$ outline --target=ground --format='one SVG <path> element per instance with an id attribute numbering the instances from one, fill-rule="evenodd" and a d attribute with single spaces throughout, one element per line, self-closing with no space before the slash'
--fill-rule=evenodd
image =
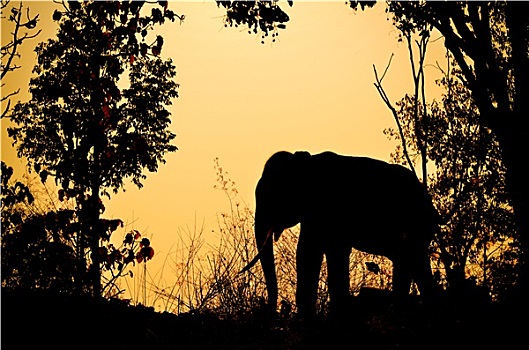
<path id="1" fill-rule="evenodd" d="M 520 331 L 526 326 L 518 321 L 521 310 L 511 306 L 507 308 L 490 303 L 485 304 L 471 301 L 458 305 L 427 305 L 415 299 L 399 301 L 382 294 L 359 296 L 352 301 L 351 310 L 344 319 L 318 318 L 310 322 L 294 318 L 285 319 L 268 317 L 257 311 L 242 315 L 219 316 L 212 313 L 180 314 L 160 313 L 143 306 L 131 306 L 117 300 L 106 300 L 96 301 L 90 298 L 67 297 L 45 294 L 21 294 L 2 290 L 1 348 L 5 350 L 41 348 L 50 349 L 268 349 L 334 349 L 338 348 L 383 349 L 428 349 L 491 348 L 497 345 L 505 349 L 518 344 L 524 338 Z"/>

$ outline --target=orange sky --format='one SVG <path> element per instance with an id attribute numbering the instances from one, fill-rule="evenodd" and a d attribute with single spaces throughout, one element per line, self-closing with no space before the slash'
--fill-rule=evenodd
<path id="1" fill-rule="evenodd" d="M 291 19 L 276 41 L 261 45 L 259 37 L 237 28 L 224 28 L 222 18 L 224 12 L 212 0 L 190 2 L 172 1 L 170 6 L 175 12 L 186 15 L 184 23 L 169 23 L 157 29 L 165 40 L 162 56 L 172 58 L 176 65 L 180 98 L 173 100 L 171 129 L 177 134 L 175 143 L 180 150 L 166 157 L 167 164 L 161 165 L 157 173 L 149 173 L 141 191 L 129 183 L 126 192 L 115 195 L 106 204 L 105 217 L 120 218 L 150 238 L 161 261 L 180 231 L 202 225 L 206 234 L 217 228 L 217 215 L 228 210 L 228 202 L 222 192 L 213 188 L 215 181 L 214 158 L 218 157 L 221 165 L 235 183 L 239 193 L 238 200 L 254 208 L 254 189 L 267 158 L 278 150 L 319 152 L 326 150 L 352 155 L 363 155 L 388 160 L 396 144 L 384 136 L 381 130 L 394 125 L 393 117 L 378 95 L 374 85 L 373 64 L 382 72 L 391 54 L 396 54 L 383 84 L 391 100 L 396 101 L 412 89 L 410 66 L 406 44 L 397 42 L 397 32 L 387 18 L 383 3 L 372 9 L 355 13 L 342 1 L 311 2 L 295 1 L 291 9 L 282 1 Z M 21 87 L 21 93 L 12 101 L 28 99 L 27 85 L 35 59 L 33 45 L 55 33 L 56 27 L 51 20 L 51 14 L 58 4 L 47 2 L 23 2 L 40 15 L 39 27 L 44 31 L 37 39 L 24 44 L 20 71 L 7 75 L 2 93 Z M 432 80 L 440 75 L 432 65 L 437 61 L 444 65 L 444 49 L 440 40 L 429 45 L 427 78 Z M 6 122 L 2 121 L 2 159 L 16 168 L 16 176 L 23 172 L 6 136 Z M 7 29 L 2 21 L 2 41 L 6 40 Z M 438 90 L 430 88 L 430 96 Z"/>

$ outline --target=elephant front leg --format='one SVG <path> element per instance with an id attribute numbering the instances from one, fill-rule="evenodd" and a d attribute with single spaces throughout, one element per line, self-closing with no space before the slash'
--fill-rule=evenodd
<path id="1" fill-rule="evenodd" d="M 312 317 L 315 313 L 315 308 L 317 297 L 317 292 L 319 279 L 323 258 L 323 250 L 317 239 L 308 236 L 302 232 L 299 239 L 296 256 L 297 281 L 296 294 L 296 301 L 298 312 L 301 317 Z"/>
<path id="2" fill-rule="evenodd" d="M 410 260 L 408 256 L 402 257 L 393 260 L 393 266 L 392 287 L 393 291 L 399 296 L 405 296 L 409 295 L 412 280 Z"/>

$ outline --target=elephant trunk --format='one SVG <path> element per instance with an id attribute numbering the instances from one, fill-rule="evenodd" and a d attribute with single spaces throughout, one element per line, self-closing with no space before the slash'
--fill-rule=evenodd
<path id="1" fill-rule="evenodd" d="M 276 272 L 273 249 L 273 241 L 272 237 L 273 233 L 272 228 L 267 226 L 265 223 L 261 222 L 256 217 L 255 234 L 257 247 L 259 251 L 258 255 L 260 260 L 264 275 L 267 289 L 268 299 L 268 307 L 275 312 L 276 310 L 278 298 L 278 289 Z"/>

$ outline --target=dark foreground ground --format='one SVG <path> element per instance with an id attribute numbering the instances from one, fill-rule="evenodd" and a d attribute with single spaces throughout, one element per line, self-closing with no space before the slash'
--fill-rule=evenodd
<path id="1" fill-rule="evenodd" d="M 87 298 L 71 298 L 38 294 L 26 295 L 14 294 L 3 290 L 1 304 L 1 349 L 110 349 L 114 350 L 129 349 L 253 349 L 449 349 L 527 349 L 529 333 L 528 315 L 525 310 L 512 305 L 503 306 L 471 300 L 456 306 L 452 303 L 425 306 L 416 299 L 395 301 L 386 294 L 361 295 L 353 299 L 351 308 L 345 320 L 332 320 L 323 318 L 308 322 L 293 318 L 272 320 L 257 312 L 220 318 L 212 314 L 188 314 L 178 315 L 154 312 L 151 308 L 129 306 L 117 301 L 97 301 Z"/>

